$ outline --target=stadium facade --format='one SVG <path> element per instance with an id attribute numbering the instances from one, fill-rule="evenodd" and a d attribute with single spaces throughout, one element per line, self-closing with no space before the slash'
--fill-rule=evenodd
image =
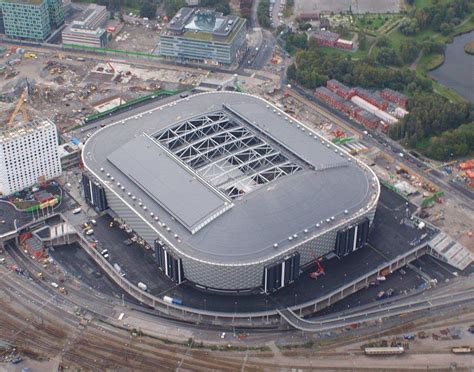
<path id="1" fill-rule="evenodd" d="M 216 92 L 199 94 L 138 114 L 100 129 L 86 142 L 82 155 L 86 172 L 82 175 L 85 199 L 99 212 L 106 211 L 130 227 L 154 249 L 157 265 L 171 280 L 180 283 L 186 280 L 201 288 L 224 291 L 249 291 L 257 289 L 272 292 L 296 280 L 304 268 L 315 264 L 315 260 L 331 253 L 341 257 L 365 246 L 380 192 L 380 184 L 372 170 L 298 121 L 259 97 L 239 93 Z"/>

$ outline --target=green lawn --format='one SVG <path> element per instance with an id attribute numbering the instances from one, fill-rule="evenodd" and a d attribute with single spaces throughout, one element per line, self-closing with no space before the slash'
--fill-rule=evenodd
<path id="1" fill-rule="evenodd" d="M 355 20 L 354 24 L 357 29 L 373 34 L 377 34 L 385 26 L 403 17 L 399 14 L 366 14 L 364 15 L 354 16 Z"/>
<path id="2" fill-rule="evenodd" d="M 441 65 L 444 61 L 444 55 L 442 54 L 432 54 L 428 55 L 423 55 L 419 62 L 417 66 L 417 72 L 420 73 L 424 73 L 435 69 Z"/>
<path id="3" fill-rule="evenodd" d="M 330 47 L 320 46 L 321 50 L 323 50 L 325 54 L 334 55 L 352 56 L 350 57 L 355 60 L 363 58 L 367 55 L 367 51 L 364 51 L 358 50 L 355 52 L 346 51 L 341 49 L 335 48 Z"/>

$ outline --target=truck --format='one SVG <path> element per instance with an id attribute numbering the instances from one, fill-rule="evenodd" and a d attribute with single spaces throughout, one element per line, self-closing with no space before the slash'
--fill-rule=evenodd
<path id="1" fill-rule="evenodd" d="M 123 277 L 125 276 L 125 272 L 123 272 L 122 268 L 116 263 L 115 262 L 113 266 L 116 271 Z"/>
<path id="2" fill-rule="evenodd" d="M 163 299 L 166 302 L 170 304 L 182 305 L 182 300 L 180 299 L 175 298 L 168 296 L 164 296 Z"/>
<path id="3" fill-rule="evenodd" d="M 141 290 L 146 291 L 147 291 L 147 285 L 142 282 L 139 282 L 137 285 Z"/>

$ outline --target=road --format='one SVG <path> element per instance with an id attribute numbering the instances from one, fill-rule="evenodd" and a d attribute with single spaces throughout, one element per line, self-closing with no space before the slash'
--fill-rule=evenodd
<path id="1" fill-rule="evenodd" d="M 350 315 L 346 315 L 341 318 L 313 321 L 306 320 L 300 317 L 289 309 L 279 310 L 280 315 L 290 324 L 299 330 L 311 332 L 318 332 L 345 327 L 355 323 L 360 323 L 382 319 L 398 315 L 411 313 L 429 309 L 432 310 L 449 305 L 457 305 L 474 304 L 474 289 L 470 289 L 441 295 L 422 295 L 417 299 L 412 299 L 405 301 L 395 302 L 388 306 L 360 311 Z"/>
<path id="2" fill-rule="evenodd" d="M 356 349 L 349 354 L 326 349 L 322 354 L 314 349 L 297 349 L 288 354 L 283 350 L 272 346 L 271 351 L 259 352 L 247 344 L 238 343 L 244 351 L 215 351 L 205 348 L 190 348 L 186 345 L 179 345 L 169 341 L 163 342 L 157 338 L 143 337 L 131 337 L 129 332 L 119 328 L 110 326 L 105 322 L 98 321 L 93 318 L 87 321 L 84 327 L 79 327 L 80 318 L 71 312 L 71 308 L 63 302 L 63 298 L 39 287 L 25 277 L 9 271 L 4 267 L 0 267 L 0 285 L 3 291 L 0 303 L 0 309 L 3 315 L 0 319 L 0 330 L 3 340 L 17 346 L 22 355 L 32 355 L 39 354 L 65 367 L 74 368 L 80 367 L 87 370 L 119 370 L 128 369 L 154 371 L 158 365 L 165 370 L 172 370 L 178 367 L 184 370 L 235 370 L 244 368 L 249 370 L 270 369 L 309 368 L 326 370 L 338 367 L 377 368 L 386 367 L 387 360 L 383 358 L 368 358 Z M 447 368 L 453 359 L 461 367 L 468 367 L 472 361 L 472 356 L 457 356 L 436 350 L 422 353 L 410 353 L 397 359 L 397 366 L 401 367 L 424 368 L 428 366 L 436 368 Z M 265 335 L 261 342 L 272 338 L 285 337 L 282 332 L 269 335 Z M 30 359 L 26 357 L 22 367 L 29 365 Z M 42 370 L 52 370 L 43 366 Z M 176 330 L 183 326 L 176 325 Z M 226 335 L 225 343 L 229 342 Z"/>

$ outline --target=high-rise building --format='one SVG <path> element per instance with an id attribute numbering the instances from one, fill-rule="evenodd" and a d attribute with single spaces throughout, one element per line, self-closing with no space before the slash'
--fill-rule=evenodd
<path id="1" fill-rule="evenodd" d="M 61 174 L 61 165 L 58 153 L 58 138 L 56 126 L 52 121 L 45 119 L 30 122 L 26 124 L 22 124 L 0 132 L 0 194 L 7 195 L 31 186 L 37 183 L 41 183 L 58 176 Z"/>
<path id="2" fill-rule="evenodd" d="M 6 36 L 13 38 L 25 39 L 39 41 L 43 41 L 50 35 L 52 30 L 60 26 L 64 23 L 64 14 L 62 0 L 0 0 L 0 7 L 3 14 L 3 22 Z"/>
<path id="3" fill-rule="evenodd" d="M 243 47 L 245 43 L 246 25 L 245 19 L 235 16 L 225 16 L 221 13 L 206 9 L 192 8 L 182 8 L 169 23 L 160 35 L 159 54 L 181 62 L 195 61 L 208 64 L 222 64 L 227 65 L 231 64 L 243 54 Z"/>

